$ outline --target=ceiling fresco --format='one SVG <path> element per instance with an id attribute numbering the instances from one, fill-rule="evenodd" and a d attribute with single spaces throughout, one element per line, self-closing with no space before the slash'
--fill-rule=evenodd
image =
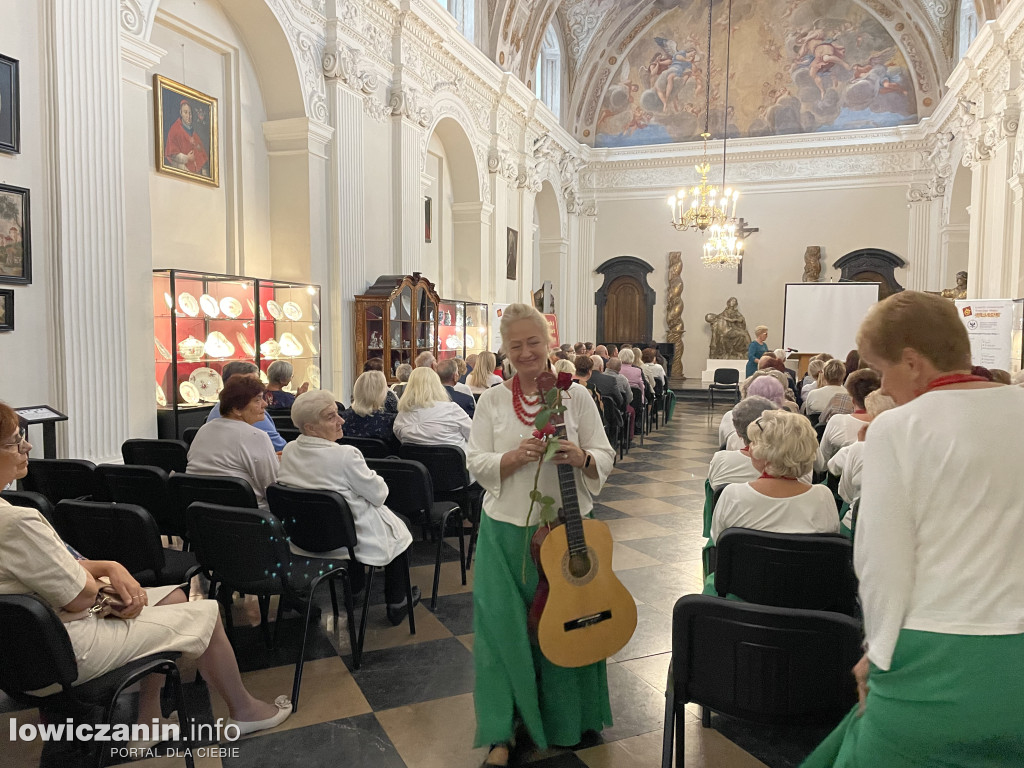
<path id="1" fill-rule="evenodd" d="M 880 22 L 852 0 L 733 0 L 728 123 L 729 137 L 760 136 L 879 127 L 915 123 L 918 118 L 913 78 L 899 47 Z M 721 137 L 725 121 L 725 73 L 728 24 L 726 2 L 715 3 L 710 67 L 707 57 L 707 0 L 677 0 L 676 7 L 642 32 L 619 63 L 603 98 L 596 125 L 596 147 L 609 147 L 697 140 L 705 127 L 705 103 L 710 86 L 711 111 L 708 128 L 714 137 Z"/>

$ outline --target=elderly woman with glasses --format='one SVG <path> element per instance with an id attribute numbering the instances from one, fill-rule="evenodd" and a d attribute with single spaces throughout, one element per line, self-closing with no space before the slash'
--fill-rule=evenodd
<path id="1" fill-rule="evenodd" d="M 278 480 L 280 484 L 296 488 L 335 491 L 344 497 L 353 515 L 357 537 L 355 555 L 360 564 L 385 567 L 385 589 L 389 619 L 394 626 L 400 623 L 409 611 L 406 599 L 407 549 L 413 541 L 407 523 L 385 505 L 389 490 L 385 480 L 368 467 L 362 454 L 357 448 L 336 443 L 343 435 L 344 418 L 339 414 L 333 394 L 322 389 L 301 394 L 292 406 L 291 419 L 302 434 L 283 449 Z M 291 545 L 296 554 L 321 557 L 344 557 L 347 551 L 310 553 Z M 412 587 L 414 604 L 419 601 L 420 588 Z"/>

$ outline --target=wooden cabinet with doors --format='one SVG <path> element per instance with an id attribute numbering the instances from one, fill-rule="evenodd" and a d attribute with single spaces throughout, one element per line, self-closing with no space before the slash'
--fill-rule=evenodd
<path id="1" fill-rule="evenodd" d="M 362 371 L 366 361 L 372 358 L 381 358 L 385 376 L 390 383 L 397 381 L 394 370 L 402 363 L 410 363 L 425 350 L 437 356 L 437 333 L 439 297 L 432 282 L 417 272 L 409 276 L 395 275 L 382 275 L 361 295 L 355 296 L 355 377 Z"/>

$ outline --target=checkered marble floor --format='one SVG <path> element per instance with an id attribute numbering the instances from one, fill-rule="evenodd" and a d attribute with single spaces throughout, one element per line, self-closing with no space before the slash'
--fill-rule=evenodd
<path id="1" fill-rule="evenodd" d="M 196 761 L 200 768 L 245 768 L 259 766 L 348 766 L 366 768 L 474 768 L 485 758 L 486 750 L 474 750 L 472 584 L 460 585 L 457 549 L 447 546 L 437 609 L 428 609 L 434 554 L 433 544 L 416 542 L 413 554 L 413 582 L 422 588 L 425 601 L 416 608 L 417 635 L 409 635 L 407 622 L 395 628 L 386 621 L 381 576 L 374 580 L 362 668 L 353 671 L 344 618 L 336 628 L 324 589 L 322 619 L 310 636 L 299 710 L 280 728 L 221 745 L 232 752 Z M 608 523 L 615 540 L 615 569 L 638 603 L 638 626 L 632 641 L 609 661 L 608 672 L 614 723 L 595 744 L 516 755 L 516 764 L 543 768 L 642 768 L 660 765 L 665 679 L 670 658 L 672 606 L 680 595 L 702 591 L 701 567 L 703 486 L 711 456 L 717 448 L 717 425 L 724 407 L 710 413 L 703 404 L 679 402 L 672 421 L 647 437 L 619 462 L 599 498 L 594 515 Z M 798 764 L 822 734 L 760 730 L 715 715 L 710 729 L 701 728 L 697 707 L 687 709 L 687 766 L 694 768 L 789 768 Z M 264 647 L 254 598 L 235 601 L 236 652 L 246 685 L 256 695 L 269 700 L 290 690 L 296 649 L 301 633 L 300 619 L 289 613 L 282 621 L 276 651 Z M 0 694 L 0 732 L 3 766 L 36 766 L 41 745 L 9 743 L 9 721 L 34 722 L 35 711 L 19 711 Z M 202 683 L 186 687 L 192 709 L 204 723 L 227 715 L 224 703 Z M 134 762 L 137 767 L 182 766 L 182 760 L 163 757 Z M 123 718 L 132 717 L 128 700 Z"/>

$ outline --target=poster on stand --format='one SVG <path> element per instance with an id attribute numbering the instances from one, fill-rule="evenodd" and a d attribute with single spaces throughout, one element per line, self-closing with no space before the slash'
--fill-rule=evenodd
<path id="1" fill-rule="evenodd" d="M 552 349 L 558 348 L 560 345 L 558 330 L 558 325 L 557 316 L 554 314 L 546 314 L 543 316 L 547 319 L 551 340 L 551 345 Z"/>
<path id="2" fill-rule="evenodd" d="M 967 330 L 970 341 L 972 364 L 985 367 L 990 369 L 995 368 L 1011 372 L 1012 366 L 1013 318 L 1013 301 L 1008 299 L 994 299 L 992 300 L 956 300 L 955 304 L 961 320 Z"/>
<path id="3" fill-rule="evenodd" d="M 491 334 L 491 344 L 490 351 L 497 352 L 501 347 L 502 340 L 500 329 L 500 323 L 503 312 L 510 305 L 506 303 L 504 304 L 491 304 L 489 307 L 489 322 Z"/>

